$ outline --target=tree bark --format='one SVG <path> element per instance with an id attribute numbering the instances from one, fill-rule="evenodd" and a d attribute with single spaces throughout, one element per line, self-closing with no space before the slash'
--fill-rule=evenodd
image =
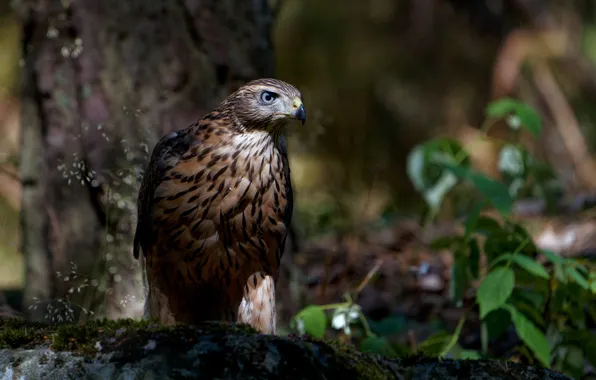
<path id="1" fill-rule="evenodd" d="M 24 27 L 22 84 L 23 118 L 21 173 L 24 184 L 22 211 L 23 249 L 27 269 L 24 301 L 31 318 L 76 319 L 90 311 L 112 318 L 141 316 L 143 296 L 139 264 L 132 258 L 131 243 L 135 224 L 138 185 L 153 145 L 163 134 L 185 127 L 208 111 L 239 85 L 254 78 L 273 75 L 273 59 L 269 34 L 273 13 L 265 0 L 154 0 L 103 0 L 16 0 L 15 6 Z"/>

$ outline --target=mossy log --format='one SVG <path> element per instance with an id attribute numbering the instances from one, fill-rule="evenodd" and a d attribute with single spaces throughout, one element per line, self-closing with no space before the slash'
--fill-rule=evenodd
<path id="1" fill-rule="evenodd" d="M 345 345 L 304 338 L 260 335 L 249 327 L 219 323 L 207 323 L 196 326 L 179 326 L 169 327 L 145 321 L 122 320 L 114 321 L 95 321 L 80 325 L 52 325 L 28 322 L 21 319 L 0 319 L 0 379 L 174 379 L 183 378 L 216 379 L 405 379 L 569 379 L 556 372 L 513 363 L 493 361 L 465 361 L 443 360 L 418 356 L 396 359 L 390 359 L 377 355 L 361 353 Z"/>

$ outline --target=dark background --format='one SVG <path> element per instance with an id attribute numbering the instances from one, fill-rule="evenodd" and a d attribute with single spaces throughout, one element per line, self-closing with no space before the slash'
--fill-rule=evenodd
<path id="1" fill-rule="evenodd" d="M 449 136 L 465 144 L 477 138 L 489 102 L 508 95 L 533 105 L 545 120 L 541 138 L 523 140 L 530 151 L 553 168 L 565 199 L 573 200 L 596 191 L 596 173 L 592 155 L 596 144 L 596 5 L 590 0 L 351 0 L 119 1 L 0 0 L 0 287 L 13 310 L 35 317 L 84 319 L 90 316 L 139 317 L 142 301 L 138 263 L 132 259 L 131 244 L 136 219 L 136 198 L 141 172 L 158 137 L 185 126 L 209 110 L 240 84 L 257 77 L 274 76 L 296 85 L 304 96 L 309 119 L 304 128 L 289 129 L 291 164 L 296 197 L 293 238 L 284 259 L 285 273 L 279 285 L 281 325 L 287 333 L 290 317 L 308 303 L 337 303 L 346 290 L 357 286 L 380 258 L 384 258 L 379 280 L 365 289 L 361 304 L 367 314 L 380 318 L 401 311 L 425 322 L 447 294 L 450 256 L 436 258 L 426 244 L 432 237 L 449 232 L 461 209 L 455 201 L 446 203 L 429 227 L 421 229 L 426 206 L 406 174 L 407 155 L 416 144 L 435 136 Z M 529 217 L 526 224 L 538 241 L 548 245 L 571 231 L 575 239 L 564 250 L 574 253 L 591 249 L 595 229 L 590 215 L 579 218 Z M 480 140 L 470 150 L 473 166 L 498 179 L 498 145 Z M 431 262 L 434 266 L 438 290 L 421 297 L 419 279 L 407 277 L 412 267 Z M 504 138 L 509 130 L 504 122 L 491 129 L 491 137 Z M 450 327 L 459 316 L 441 316 Z"/>

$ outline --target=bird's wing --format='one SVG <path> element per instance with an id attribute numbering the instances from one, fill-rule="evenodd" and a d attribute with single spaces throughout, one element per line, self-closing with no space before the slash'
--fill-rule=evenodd
<path id="1" fill-rule="evenodd" d="M 286 187 L 287 201 L 286 208 L 284 213 L 285 217 L 284 221 L 287 227 L 290 228 L 292 218 L 293 210 L 293 202 L 294 204 L 292 185 L 291 180 L 289 180 L 290 176 L 290 166 L 285 164 L 285 169 L 287 172 L 285 177 L 289 179 L 286 183 Z M 280 135 L 280 150 L 285 159 L 287 160 L 288 153 L 287 150 L 287 145 L 284 137 Z M 285 243 L 285 236 L 284 238 L 284 245 Z"/>
<path id="2" fill-rule="evenodd" d="M 149 246 L 151 246 L 153 237 L 151 232 L 152 216 L 152 210 L 154 203 L 154 194 L 156 189 L 162 181 L 167 170 L 175 165 L 180 157 L 186 153 L 193 144 L 197 143 L 189 129 L 184 129 L 179 131 L 173 132 L 165 136 L 156 144 L 149 162 L 147 169 L 144 174 L 141 185 L 137 202 L 137 226 L 134 239 L 133 250 L 133 254 L 135 258 L 139 259 L 139 249 L 143 250 L 145 256 Z"/>

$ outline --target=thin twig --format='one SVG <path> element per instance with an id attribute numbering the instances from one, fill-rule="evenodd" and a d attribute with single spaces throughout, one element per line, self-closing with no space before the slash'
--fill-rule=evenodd
<path id="1" fill-rule="evenodd" d="M 417 350 L 417 343 L 415 334 L 413 330 L 411 329 L 409 329 L 407 334 L 408 338 L 408 342 L 411 350 L 414 352 L 418 351 Z"/>
<path id="2" fill-rule="evenodd" d="M 356 294 L 357 296 L 370 281 L 372 278 L 380 268 L 383 262 L 383 260 L 381 259 L 377 259 L 377 260 L 374 267 L 369 271 L 367 275 L 360 284 L 356 290 Z"/>
<path id="3" fill-rule="evenodd" d="M 596 178 L 593 173 L 596 173 L 596 165 L 591 156 L 584 137 L 579 126 L 579 123 L 554 76 L 546 63 L 542 62 L 537 62 L 533 64 L 533 72 L 536 85 L 554 120 L 554 124 L 558 131 L 574 165 L 578 176 L 583 185 L 591 189 L 596 188 Z"/>

